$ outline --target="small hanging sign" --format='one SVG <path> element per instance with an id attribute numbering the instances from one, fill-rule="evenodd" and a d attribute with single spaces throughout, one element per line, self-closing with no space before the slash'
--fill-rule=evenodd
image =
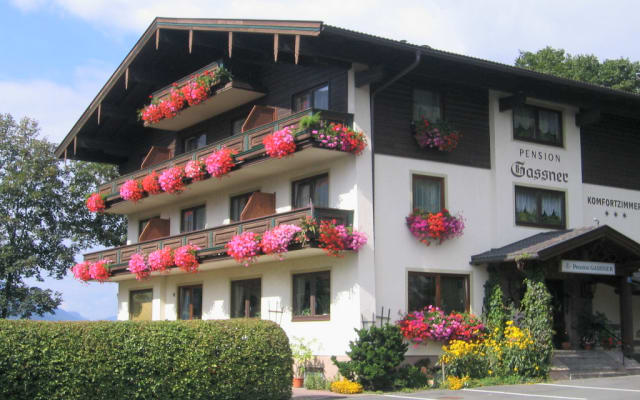
<path id="1" fill-rule="evenodd" d="M 615 275 L 615 263 L 597 262 L 589 261 L 567 260 L 561 260 L 561 272 L 568 273 L 595 274 L 593 275 Z"/>

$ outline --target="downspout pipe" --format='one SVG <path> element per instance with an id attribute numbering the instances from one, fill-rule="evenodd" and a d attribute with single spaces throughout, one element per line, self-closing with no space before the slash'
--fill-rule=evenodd
<path id="1" fill-rule="evenodd" d="M 370 103 L 370 131 L 372 159 L 372 201 L 374 216 L 375 216 L 375 142 L 374 138 L 375 130 L 375 116 L 374 112 L 375 106 L 375 99 L 376 95 L 386 89 L 411 72 L 420 64 L 422 53 L 420 50 L 416 50 L 415 55 L 415 60 L 409 65 L 385 83 L 371 92 Z M 373 227 L 374 243 L 375 241 L 375 217 L 373 221 Z"/>

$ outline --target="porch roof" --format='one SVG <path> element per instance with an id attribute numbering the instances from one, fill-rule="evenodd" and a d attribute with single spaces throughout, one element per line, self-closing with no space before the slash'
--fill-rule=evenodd
<path id="1" fill-rule="evenodd" d="M 607 225 L 585 227 L 563 230 L 543 232 L 512 243 L 502 247 L 471 256 L 471 264 L 478 264 L 508 262 L 514 262 L 519 257 L 526 255 L 528 260 L 537 260 L 544 261 L 595 241 L 602 239 L 612 242 L 623 249 L 634 258 L 640 259 L 640 244 Z"/>

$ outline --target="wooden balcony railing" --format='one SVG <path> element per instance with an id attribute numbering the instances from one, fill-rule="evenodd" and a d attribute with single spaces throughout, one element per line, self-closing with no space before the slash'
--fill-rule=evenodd
<path id="1" fill-rule="evenodd" d="M 323 120 L 343 123 L 352 127 L 353 115 L 322 110 L 307 109 L 287 116 L 280 119 L 213 143 L 199 149 L 181 154 L 171 159 L 120 177 L 113 181 L 104 184 L 99 187 L 99 193 L 107 196 L 107 206 L 114 202 L 120 201 L 119 189 L 125 181 L 132 179 L 141 179 L 153 171 L 159 173 L 173 166 L 184 166 L 191 160 L 195 160 L 206 157 L 219 148 L 224 147 L 233 149 L 238 152 L 235 158 L 237 162 L 237 168 L 241 168 L 263 158 L 267 157 L 262 141 L 265 136 L 288 126 L 295 130 L 302 118 L 316 112 L 320 112 Z M 299 150 L 313 145 L 313 140 L 309 132 L 299 132 L 296 136 L 296 141 Z"/>
<path id="2" fill-rule="evenodd" d="M 164 247 L 170 247 L 174 249 L 187 244 L 194 244 L 201 248 L 197 254 L 201 260 L 207 260 L 228 257 L 224 246 L 233 236 L 246 231 L 261 233 L 280 224 L 293 224 L 298 225 L 302 219 L 308 216 L 312 217 L 319 221 L 335 219 L 337 223 L 351 226 L 353 222 L 353 211 L 348 210 L 314 207 L 308 207 L 287 212 L 275 214 L 207 229 L 185 233 L 154 240 L 141 242 L 135 244 L 111 248 L 96 252 L 84 254 L 84 260 L 93 262 L 102 259 L 109 259 L 113 261 L 110 271 L 113 275 L 127 273 L 128 263 L 132 255 L 136 253 L 148 254 Z"/>

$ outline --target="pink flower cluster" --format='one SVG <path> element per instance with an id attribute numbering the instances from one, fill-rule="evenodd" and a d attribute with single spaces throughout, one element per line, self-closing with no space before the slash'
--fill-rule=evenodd
<path id="1" fill-rule="evenodd" d="M 164 247 L 163 249 L 157 250 L 149 254 L 146 262 L 143 254 L 136 253 L 130 257 L 128 270 L 135 275 L 138 281 L 149 277 L 151 273 L 156 271 L 163 272 L 172 267 L 176 266 L 185 271 L 194 273 L 198 271 L 200 266 L 196 252 L 201 249 L 193 244 L 188 244 L 178 248 L 174 251 L 169 247 Z"/>
<path id="2" fill-rule="evenodd" d="M 87 261 L 76 264 L 71 268 L 71 270 L 75 278 L 82 281 L 95 280 L 101 282 L 107 281 L 109 278 L 109 266 L 113 262 L 108 259 L 103 259 L 92 263 Z"/>
<path id="3" fill-rule="evenodd" d="M 183 180 L 185 176 L 185 172 L 183 167 L 179 166 L 175 166 L 162 172 L 158 179 L 160 186 L 164 192 L 171 193 L 181 193 L 185 188 Z"/>
<path id="4" fill-rule="evenodd" d="M 201 159 L 199 160 L 192 160 L 187 163 L 185 167 L 185 174 L 187 178 L 191 178 L 194 182 L 199 181 L 205 179 L 207 173 L 206 166 L 205 162 Z"/>
<path id="5" fill-rule="evenodd" d="M 169 247 L 164 247 L 164 248 L 151 252 L 148 256 L 148 263 L 151 271 L 157 271 L 162 272 L 175 265 L 173 257 L 173 250 Z"/>
<path id="6" fill-rule="evenodd" d="M 220 177 L 226 174 L 231 171 L 235 164 L 233 157 L 236 152 L 234 150 L 224 147 L 209 155 L 205 161 L 207 170 L 210 175 L 216 177 Z"/>
<path id="7" fill-rule="evenodd" d="M 295 152 L 296 148 L 295 139 L 290 127 L 285 127 L 285 128 L 264 137 L 263 142 L 266 151 L 269 156 L 273 158 L 282 158 Z"/>
<path id="8" fill-rule="evenodd" d="M 123 200 L 130 200 L 136 202 L 144 197 L 144 190 L 141 183 L 136 180 L 127 180 L 120 188 L 120 194 Z"/>
<path id="9" fill-rule="evenodd" d="M 129 264 L 128 270 L 132 273 L 136 275 L 136 280 L 141 280 L 145 279 L 150 276 L 151 271 L 149 265 L 145 262 L 144 255 L 137 253 L 132 255 L 129 261 L 128 266 Z"/>
<path id="10" fill-rule="evenodd" d="M 96 213 L 97 212 L 101 212 L 105 210 L 106 206 L 104 198 L 101 194 L 96 193 L 92 193 L 88 198 L 86 202 L 86 205 L 89 211 L 92 212 Z"/>
<path id="11" fill-rule="evenodd" d="M 364 233 L 357 231 L 354 230 L 351 234 L 347 239 L 347 247 L 351 249 L 352 250 L 357 251 L 365 245 L 366 245 L 367 241 L 367 237 Z"/>
<path id="12" fill-rule="evenodd" d="M 465 226 L 462 216 L 452 216 L 447 209 L 443 209 L 441 212 L 435 213 L 422 212 L 421 210 L 414 210 L 406 219 L 406 223 L 412 234 L 422 242 L 428 246 L 433 242 L 439 244 L 446 240 L 462 235 Z"/>
<path id="13" fill-rule="evenodd" d="M 484 333 L 484 327 L 478 318 L 468 313 L 462 314 L 453 312 L 447 316 L 440 308 L 430 305 L 419 311 L 414 311 L 409 313 L 397 323 L 404 337 L 416 344 L 423 343 L 428 340 L 434 341 L 447 342 L 454 339 L 459 340 L 471 341 L 481 338 Z"/>
<path id="14" fill-rule="evenodd" d="M 332 149 L 336 149 L 358 155 L 366 148 L 367 143 L 365 135 L 362 132 L 356 131 L 343 124 L 330 123 L 327 127 L 319 129 L 315 129 L 311 131 L 312 137 L 318 142 L 320 146 Z"/>
<path id="15" fill-rule="evenodd" d="M 265 254 L 273 254 L 282 261 L 283 258 L 283 254 L 287 252 L 289 244 L 293 241 L 297 234 L 301 232 L 301 228 L 295 225 L 283 224 L 267 231 L 263 234 L 260 246 Z"/>

